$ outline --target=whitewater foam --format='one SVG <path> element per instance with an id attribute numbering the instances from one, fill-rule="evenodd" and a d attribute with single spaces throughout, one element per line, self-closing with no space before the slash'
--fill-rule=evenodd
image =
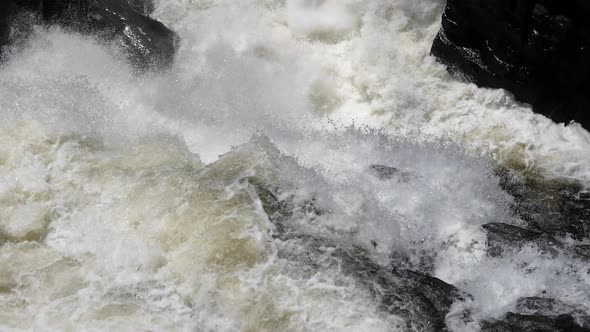
<path id="1" fill-rule="evenodd" d="M 384 267 L 402 256 L 409 268 L 428 272 L 474 295 L 472 301 L 457 303 L 446 321 L 457 330 L 477 330 L 479 320 L 498 316 L 514 307 L 517 298 L 543 293 L 590 310 L 585 299 L 590 281 L 578 262 L 566 256 L 550 260 L 532 246 L 502 258 L 487 257 L 482 224 L 491 222 L 522 223 L 509 209 L 513 199 L 501 189 L 493 169 L 498 163 L 547 176 L 569 177 L 582 181 L 590 180 L 590 133 L 575 124 L 555 124 L 515 101 L 505 91 L 484 89 L 452 79 L 428 53 L 438 27 L 443 1 L 376 0 L 372 1 L 205 1 L 159 1 L 154 16 L 173 27 L 182 39 L 174 66 L 165 72 L 136 77 L 114 46 L 55 27 L 39 27 L 0 69 L 0 267 L 0 324 L 3 330 L 252 330 L 403 330 L 404 317 L 382 313 L 371 292 L 358 281 L 329 264 L 310 271 L 307 262 L 279 255 L 294 244 L 272 237 L 276 231 L 247 179 L 254 177 L 297 205 L 312 203 L 322 212 L 320 216 L 298 215 L 289 220 L 297 232 L 329 239 L 333 244 L 359 246 Z M 381 179 L 370 170 L 373 164 L 401 170 L 388 179 Z M 462 321 L 464 310 L 472 312 L 474 322 Z"/>

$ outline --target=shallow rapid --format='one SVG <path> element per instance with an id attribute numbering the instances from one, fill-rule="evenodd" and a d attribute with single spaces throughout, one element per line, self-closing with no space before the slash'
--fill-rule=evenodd
<path id="1" fill-rule="evenodd" d="M 433 327 L 416 321 L 421 309 L 412 307 L 396 310 L 397 277 L 389 272 L 396 267 L 430 275 L 455 286 L 461 293 L 441 319 L 452 331 L 479 331 L 481 321 L 497 318 L 516 307 L 519 299 L 543 294 L 575 308 L 578 313 L 590 313 L 590 278 L 583 259 L 564 250 L 549 253 L 533 243 L 490 256 L 483 225 L 497 222 L 525 227 L 526 221 L 512 209 L 517 199 L 503 187 L 500 167 L 525 176 L 573 180 L 585 188 L 590 180 L 590 133 L 577 124 L 557 124 L 517 102 L 503 90 L 482 89 L 452 77 L 428 54 L 445 2 L 440 0 L 242 0 L 160 0 L 153 15 L 177 32 L 181 40 L 174 65 L 166 71 L 136 75 L 123 54 L 114 45 L 55 26 L 36 26 L 31 38 L 13 48 L 7 62 L 0 64 L 0 331 L 428 331 Z M 565 246 L 587 242 L 565 236 L 558 239 Z"/>

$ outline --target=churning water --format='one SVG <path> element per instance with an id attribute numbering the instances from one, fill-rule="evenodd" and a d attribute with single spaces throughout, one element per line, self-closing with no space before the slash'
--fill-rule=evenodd
<path id="1" fill-rule="evenodd" d="M 175 30 L 182 38 L 174 66 L 166 71 L 137 77 L 115 46 L 54 27 L 40 27 L 0 66 L 0 331 L 398 331 L 422 328 L 409 321 L 413 315 L 383 310 L 379 296 L 337 252 L 342 247 L 383 268 L 396 263 L 435 276 L 472 295 L 452 305 L 445 323 L 455 331 L 477 331 L 481 319 L 497 318 L 514 307 L 518 298 L 545 294 L 589 312 L 590 277 L 578 260 L 562 255 L 552 258 L 530 245 L 500 257 L 486 256 L 485 235 L 480 226 L 492 222 L 523 224 L 509 209 L 514 199 L 501 189 L 494 168 L 501 164 L 523 172 L 578 180 L 584 183 L 590 180 L 590 134 L 577 124 L 555 124 L 500 90 L 481 89 L 454 79 L 428 54 L 445 2 L 441 0 L 159 0 L 154 16 Z M 283 202 L 280 223 L 265 208 L 265 194 Z M 380 168 L 394 170 L 385 175 L 374 172 Z"/>

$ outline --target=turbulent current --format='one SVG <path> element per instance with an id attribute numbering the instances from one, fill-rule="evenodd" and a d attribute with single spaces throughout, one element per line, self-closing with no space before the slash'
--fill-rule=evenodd
<path id="1" fill-rule="evenodd" d="M 525 224 L 512 208 L 515 198 L 502 188 L 497 169 L 502 166 L 525 175 L 574 180 L 585 186 L 590 180 L 590 134 L 577 124 L 556 124 L 516 101 L 504 90 L 481 89 L 452 77 L 428 54 L 445 4 L 443 0 L 159 0 L 153 16 L 175 30 L 181 39 L 174 66 L 161 72 L 136 75 L 119 49 L 98 39 L 50 26 L 36 26 L 31 37 L 14 48 L 0 68 L 0 331 L 387 331 L 426 330 L 415 319 L 413 306 L 391 311 L 391 292 L 381 290 L 387 273 L 374 280 L 360 269 L 386 270 L 395 265 L 434 276 L 468 294 L 453 302 L 443 321 L 453 331 L 478 331 L 482 320 L 498 318 L 515 307 L 518 299 L 543 294 L 589 313 L 590 276 L 583 262 L 562 252 L 552 256 L 530 244 L 498 256 L 488 255 L 484 223 Z"/>

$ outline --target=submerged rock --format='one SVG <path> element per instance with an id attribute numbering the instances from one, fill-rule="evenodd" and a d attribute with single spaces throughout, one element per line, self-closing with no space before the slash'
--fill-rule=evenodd
<path id="1" fill-rule="evenodd" d="M 151 69 L 161 69 L 170 66 L 174 59 L 178 38 L 176 34 L 161 23 L 147 16 L 153 9 L 153 3 L 148 0 L 91 0 L 87 1 L 71 0 L 21 0 L 17 1 L 7 0 L 8 5 L 1 5 L 7 7 L 31 11 L 37 14 L 43 21 L 60 24 L 72 29 L 96 35 L 101 38 L 113 41 L 120 45 L 128 57 L 133 66 L 140 72 Z M 0 25 L 0 47 L 2 43 L 2 37 L 1 32 L 7 30 L 10 19 L 14 14 L 14 10 L 9 12 L 0 7 L 3 12 L 7 19 Z"/>
<path id="2" fill-rule="evenodd" d="M 535 0 L 479 0 L 471 1 L 449 0 L 442 18 L 442 26 L 432 46 L 432 54 L 448 66 L 450 72 L 462 75 L 479 86 L 505 89 L 511 91 L 518 100 L 531 104 L 534 110 L 559 122 L 577 121 L 586 128 L 590 128 L 590 117 L 588 113 L 590 106 L 590 25 L 590 2 L 581 0 L 569 1 Z"/>
<path id="3" fill-rule="evenodd" d="M 509 312 L 504 316 L 502 320 L 486 321 L 482 323 L 481 330 L 483 332 L 588 332 L 590 330 L 577 324 L 571 315 L 563 314 L 556 317 L 551 317 L 539 315 L 527 315 L 517 314 Z"/>
<path id="4" fill-rule="evenodd" d="M 402 182 L 406 182 L 411 181 L 412 173 L 405 171 L 400 170 L 394 167 L 377 164 L 373 164 L 369 166 L 369 171 L 381 180 L 390 180 L 396 178 Z"/>
<path id="5" fill-rule="evenodd" d="M 549 315 L 556 314 L 563 311 L 569 307 L 564 303 L 555 299 L 550 298 L 538 297 L 526 297 L 518 300 L 516 307 L 516 311 L 522 314 L 537 315 Z"/>
<path id="6" fill-rule="evenodd" d="M 155 10 L 155 6 L 154 5 L 153 0 L 128 0 L 129 5 L 133 8 L 134 11 L 143 15 L 148 16 Z"/>
<path id="7" fill-rule="evenodd" d="M 399 169 L 396 168 L 383 165 L 374 164 L 369 166 L 369 168 L 372 173 L 376 175 L 379 179 L 384 180 L 390 179 L 398 173 L 399 173 Z"/>
<path id="8" fill-rule="evenodd" d="M 500 186 L 514 197 L 515 201 L 512 208 L 515 214 L 519 215 L 527 224 L 529 229 L 553 236 L 564 236 L 569 235 L 575 239 L 581 239 L 585 237 L 588 231 L 590 220 L 590 199 L 584 194 L 583 187 L 578 183 L 562 179 L 548 179 L 538 176 L 523 176 L 500 169 L 497 173 L 501 177 Z"/>
<path id="9" fill-rule="evenodd" d="M 518 249 L 527 244 L 534 244 L 544 253 L 555 257 L 559 254 L 557 249 L 561 249 L 561 244 L 555 239 L 545 234 L 529 230 L 516 226 L 503 223 L 489 223 L 482 226 L 487 233 L 488 254 L 494 257 L 500 256 L 507 250 Z"/>
<path id="10" fill-rule="evenodd" d="M 394 274 L 402 278 L 407 282 L 407 286 L 414 289 L 414 292 L 421 295 L 426 298 L 431 305 L 435 308 L 438 313 L 442 315 L 441 318 L 443 321 L 451 306 L 455 301 L 459 300 L 463 301 L 471 296 L 461 291 L 456 287 L 437 278 L 413 271 L 409 270 L 394 270 Z"/>
<path id="11" fill-rule="evenodd" d="M 337 235 L 316 231 L 308 233 L 298 227 L 297 219 L 305 215 L 311 221 L 325 213 L 312 200 L 297 203 L 291 196 L 285 196 L 279 188 L 266 184 L 260 178 L 245 178 L 256 193 L 269 219 L 274 226 L 272 237 L 287 244 L 288 249 L 279 251 L 279 257 L 300 264 L 298 268 L 312 276 L 321 268 L 336 267 L 344 274 L 351 277 L 374 297 L 383 312 L 403 318 L 406 324 L 397 328 L 406 331 L 448 331 L 446 318 L 453 304 L 460 301 L 468 302 L 472 297 L 456 287 L 425 273 L 416 271 L 394 261 L 394 266 L 388 267 L 378 263 L 372 258 L 369 248 L 339 240 Z M 489 332 L 544 331 L 588 331 L 590 319 L 584 311 L 577 307 L 550 298 L 538 297 L 528 297 L 519 299 L 513 311 L 507 313 L 500 319 L 481 322 L 481 330 Z M 503 223 L 489 223 L 482 226 L 486 233 L 490 256 L 502 255 L 507 250 L 516 250 L 526 245 L 536 245 L 542 252 L 556 258 L 560 253 L 570 257 L 584 257 L 587 253 L 587 246 L 568 243 L 549 234 L 570 234 L 566 219 L 556 229 L 542 223 L 551 221 L 547 218 L 535 223 L 523 220 L 532 227 L 511 225 Z M 522 209 L 522 203 L 531 204 L 536 198 L 554 195 L 559 204 L 539 205 L 537 213 L 544 211 L 565 211 L 554 208 L 570 204 L 569 200 L 582 198 L 578 195 L 562 194 L 575 192 L 579 187 L 566 182 L 549 182 L 542 185 L 540 180 L 532 182 L 506 176 L 503 183 L 517 197 L 514 210 L 524 214 L 531 210 Z M 399 169 L 376 164 L 369 169 L 382 180 L 388 180 L 398 175 Z M 463 319 L 470 323 L 470 313 L 466 310 Z M 578 218 L 583 221 L 583 212 Z"/>
<path id="12" fill-rule="evenodd" d="M 590 245 L 575 245 L 573 249 L 573 256 L 579 259 L 586 260 L 590 260 Z"/>
<path id="13" fill-rule="evenodd" d="M 567 304 L 558 300 L 550 298 L 535 296 L 537 297 L 527 297 L 519 299 L 516 304 L 515 311 L 520 314 L 531 315 L 540 315 L 554 317 L 562 316 L 566 314 L 575 318 L 579 322 L 581 327 L 590 328 L 590 315 L 585 311 L 572 305 Z"/>
<path id="14" fill-rule="evenodd" d="M 385 312 L 402 317 L 407 325 L 398 327 L 405 331 L 447 331 L 445 318 L 454 302 L 464 300 L 471 297 L 454 286 L 434 277 L 414 271 L 400 268 L 383 266 L 372 260 L 367 250 L 358 246 L 341 243 L 330 237 L 305 233 L 296 229 L 290 222 L 293 217 L 304 215 L 318 216 L 324 213 L 314 205 L 313 201 L 305 202 L 300 206 L 295 205 L 290 197 L 281 200 L 277 189 L 267 185 L 257 178 L 245 178 L 257 194 L 268 217 L 275 227 L 273 236 L 282 241 L 293 244 L 286 250 L 279 253 L 280 257 L 301 263 L 303 270 L 308 269 L 311 276 L 321 267 L 336 266 L 345 274 L 352 277 L 372 294 L 380 304 L 380 308 Z"/>
<path id="15" fill-rule="evenodd" d="M 9 29 L 10 19 L 16 7 L 12 0 L 3 0 L 0 4 L 0 56 L 2 47 L 8 43 L 9 39 Z"/>
<path id="16" fill-rule="evenodd" d="M 95 0 L 89 3 L 87 14 L 89 18 L 88 25 L 91 29 L 104 33 L 120 43 L 125 50 L 135 67 L 144 70 L 150 68 L 160 68 L 170 66 L 173 61 L 176 48 L 177 35 L 161 23 L 135 11 L 133 7 L 127 3 L 115 0 Z"/>

